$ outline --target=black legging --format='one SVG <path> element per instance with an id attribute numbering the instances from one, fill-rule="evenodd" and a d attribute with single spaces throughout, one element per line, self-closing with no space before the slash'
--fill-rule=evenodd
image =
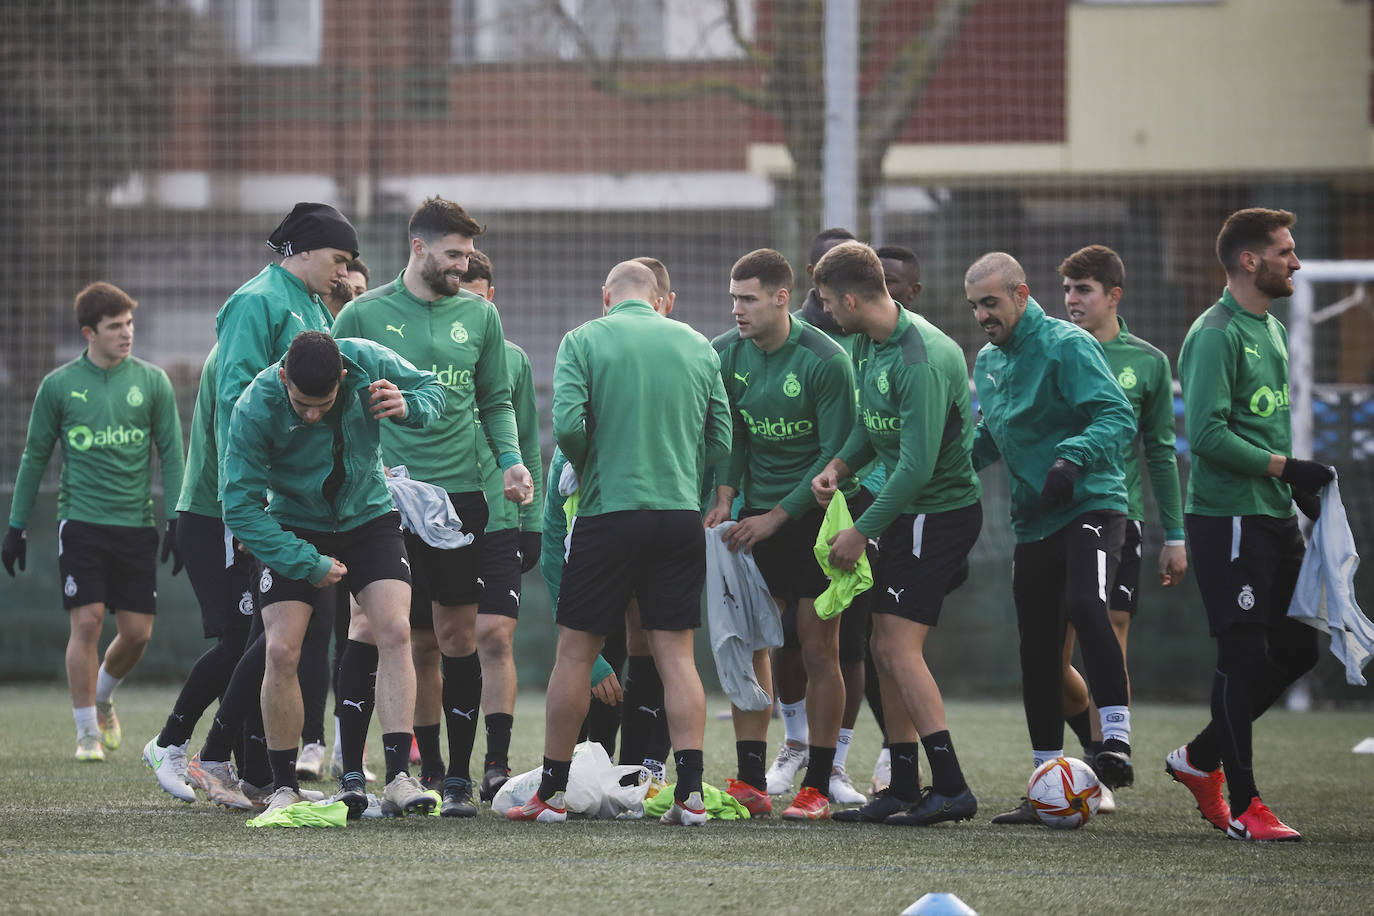
<path id="1" fill-rule="evenodd" d="M 1081 647 L 1092 695 L 1099 707 L 1128 705 L 1128 686 L 1124 660 L 1108 616 L 1106 590 L 1114 578 L 1124 537 L 1125 514 L 1101 511 L 1082 514 L 1056 533 L 1040 541 L 1017 544 L 1014 553 L 1013 589 L 1018 621 L 1023 700 L 1032 749 L 1039 751 L 1063 749 L 1062 653 L 1067 621 L 1073 623 Z"/>

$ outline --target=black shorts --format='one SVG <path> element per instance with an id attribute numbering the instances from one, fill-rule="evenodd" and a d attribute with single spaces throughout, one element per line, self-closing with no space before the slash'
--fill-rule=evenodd
<path id="1" fill-rule="evenodd" d="M 387 579 L 400 580 L 410 585 L 411 575 L 398 513 L 394 510 L 350 530 L 338 532 L 323 532 L 284 526 L 285 530 L 308 542 L 323 555 L 335 558 L 349 570 L 342 581 L 354 597 L 372 582 Z M 262 608 L 284 601 L 296 601 L 314 605 L 319 589 L 308 580 L 287 578 L 276 573 L 266 565 L 260 563 L 256 592 Z"/>
<path id="2" fill-rule="evenodd" d="M 1142 566 L 1142 524 L 1140 520 L 1127 519 L 1124 539 L 1116 575 L 1109 593 L 1108 605 L 1111 611 L 1124 611 L 1134 617 L 1138 608 L 1138 595 Z"/>
<path id="3" fill-rule="evenodd" d="M 752 555 L 771 594 L 785 603 L 792 603 L 800 599 L 812 599 L 821 594 L 829 584 L 829 580 L 821 570 L 814 556 L 814 545 L 825 514 L 823 509 L 816 507 L 798 519 L 789 519 L 770 537 L 753 545 Z M 740 511 L 740 520 L 765 514 L 768 509 L 746 508 Z"/>
<path id="4" fill-rule="evenodd" d="M 449 493 L 449 498 L 462 523 L 462 531 L 473 535 L 473 541 L 464 547 L 451 549 L 437 548 L 426 543 L 416 534 L 407 532 L 405 536 L 406 547 L 412 563 L 411 625 L 413 629 L 433 629 L 432 604 L 436 603 L 448 607 L 478 604 L 482 594 L 481 577 L 482 544 L 489 515 L 486 499 L 481 490 L 463 493 Z"/>
<path id="5" fill-rule="evenodd" d="M 1192 566 L 1208 617 L 1210 633 L 1216 636 L 1235 623 L 1255 623 L 1273 627 L 1286 616 L 1306 548 L 1295 517 L 1278 519 L 1267 516 L 1210 517 L 1188 514 L 1185 521 L 1192 552 Z"/>
<path id="6" fill-rule="evenodd" d="M 58 529 L 58 563 L 63 593 L 63 608 L 69 610 L 91 604 L 102 604 L 111 610 L 156 614 L 156 567 L 159 539 L 156 528 L 97 524 L 73 520 L 61 520 Z"/>
<path id="7" fill-rule="evenodd" d="M 965 580 L 968 574 L 968 555 L 978 538 L 982 523 L 981 503 L 976 502 L 968 506 L 944 512 L 914 515 L 902 514 L 879 536 L 878 562 L 874 569 L 874 593 L 873 614 L 888 614 L 932 627 L 937 625 L 945 596 Z"/>
<path id="8" fill-rule="evenodd" d="M 840 616 L 839 645 L 839 658 L 841 665 L 851 665 L 863 662 L 867 656 L 868 638 L 871 631 L 870 617 L 875 591 L 870 589 L 857 595 Z M 788 601 L 782 613 L 784 647 L 795 650 L 800 648 L 796 627 L 796 602 Z M 874 494 L 861 486 L 853 497 L 848 498 L 847 504 L 852 516 L 858 518 L 875 500 Z M 871 540 L 865 550 L 871 564 L 876 563 L 877 556 L 876 548 Z M 809 557 L 814 561 L 814 553 L 808 553 Z M 815 532 L 811 539 L 814 546 Z M 754 553 L 757 558 L 757 546 Z"/>
<path id="9" fill-rule="evenodd" d="M 518 529 L 506 529 L 499 531 L 486 533 L 482 541 L 483 562 L 480 580 L 482 584 L 482 594 L 478 604 L 478 613 L 499 615 L 518 620 L 521 589 L 521 556 Z"/>
<path id="10" fill-rule="evenodd" d="M 253 562 L 251 556 L 237 548 L 237 543 L 221 519 L 184 511 L 178 515 L 177 539 L 188 577 L 200 606 L 204 635 L 211 639 L 238 630 L 246 633 L 251 623 L 254 611 Z"/>
<path id="11" fill-rule="evenodd" d="M 623 616 L 630 597 L 638 598 L 642 627 L 647 630 L 686 630 L 700 627 L 701 594 L 705 579 L 705 537 L 700 514 L 693 510 L 631 510 L 575 518 L 557 608 L 557 624 L 573 629 L 604 635 L 613 629 L 615 618 Z"/>

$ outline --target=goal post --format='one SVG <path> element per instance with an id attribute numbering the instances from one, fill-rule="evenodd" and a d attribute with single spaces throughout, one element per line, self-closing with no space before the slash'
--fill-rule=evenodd
<path id="1" fill-rule="evenodd" d="M 1288 337 L 1290 384 L 1290 404 L 1293 432 L 1293 452 L 1295 456 L 1307 458 L 1312 457 L 1314 440 L 1315 342 L 1315 326 L 1323 320 L 1336 316 L 1341 310 L 1318 309 L 1316 303 L 1316 288 L 1318 284 L 1343 283 L 1374 283 L 1374 260 L 1312 260 L 1303 262 L 1301 269 L 1293 276 L 1294 292 L 1290 300 Z"/>

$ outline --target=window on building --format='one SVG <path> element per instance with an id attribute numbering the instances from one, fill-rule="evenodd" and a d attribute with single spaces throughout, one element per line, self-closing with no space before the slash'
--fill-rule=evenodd
<path id="1" fill-rule="evenodd" d="M 637 60 L 674 59 L 728 59 L 743 56 L 726 21 L 726 3 L 695 0 L 452 0 L 452 49 L 454 62 L 573 61 L 583 58 L 582 37 L 588 42 L 600 59 Z M 741 33 L 752 38 L 754 24 L 753 3 L 738 2 Z"/>
<path id="2" fill-rule="evenodd" d="M 265 65 L 312 65 L 318 63 L 321 55 L 323 27 L 322 0 L 216 0 L 231 28 L 239 58 L 244 62 Z"/>

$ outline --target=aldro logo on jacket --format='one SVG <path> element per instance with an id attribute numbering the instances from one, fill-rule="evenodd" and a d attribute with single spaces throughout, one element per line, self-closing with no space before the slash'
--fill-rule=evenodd
<path id="1" fill-rule="evenodd" d="M 758 437 L 777 441 L 810 435 L 816 430 L 814 421 L 806 419 L 789 420 L 785 418 L 755 418 L 746 410 L 740 407 L 739 412 L 747 425 L 751 434 Z"/>
<path id="2" fill-rule="evenodd" d="M 1271 416 L 1278 409 L 1289 410 L 1289 385 L 1285 383 L 1280 391 L 1276 392 L 1268 386 L 1262 386 L 1253 393 L 1249 402 L 1250 409 L 1253 414 L 1262 418 Z"/>
<path id="3" fill-rule="evenodd" d="M 74 426 L 68 431 L 66 437 L 68 446 L 75 451 L 84 452 L 92 448 L 117 448 L 141 446 L 146 441 L 146 433 L 142 429 L 126 427 L 122 425 L 116 427 L 110 426 L 96 431 L 85 425 Z"/>

